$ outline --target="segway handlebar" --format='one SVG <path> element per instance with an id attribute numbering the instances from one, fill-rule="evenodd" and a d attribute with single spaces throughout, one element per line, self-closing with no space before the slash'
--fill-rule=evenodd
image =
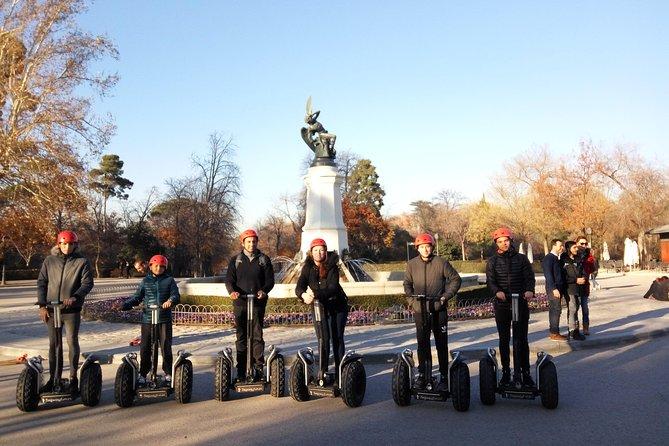
<path id="1" fill-rule="evenodd" d="M 442 296 L 427 296 L 423 294 L 414 294 L 416 295 L 411 295 L 411 297 L 419 300 L 423 300 L 427 301 L 434 300 L 440 300 Z"/>

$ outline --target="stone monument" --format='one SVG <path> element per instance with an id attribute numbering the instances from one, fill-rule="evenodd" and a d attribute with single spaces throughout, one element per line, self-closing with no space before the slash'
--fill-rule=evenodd
<path id="1" fill-rule="evenodd" d="M 311 240 L 318 237 L 325 240 L 329 250 L 336 250 L 341 258 L 348 249 L 348 242 L 347 233 L 343 220 L 341 189 L 343 178 L 338 172 L 335 160 L 336 153 L 335 148 L 336 135 L 326 131 L 324 127 L 318 120 L 320 111 L 312 112 L 311 97 L 309 97 L 306 106 L 306 115 L 304 120 L 307 126 L 301 129 L 302 138 L 314 153 L 314 159 L 305 177 L 305 183 L 307 190 L 305 224 L 302 229 L 301 252 L 304 257 L 308 251 Z"/>

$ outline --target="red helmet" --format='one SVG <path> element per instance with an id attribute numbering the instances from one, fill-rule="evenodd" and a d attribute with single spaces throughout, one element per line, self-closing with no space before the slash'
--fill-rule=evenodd
<path id="1" fill-rule="evenodd" d="M 240 242 L 243 243 L 246 238 L 251 237 L 255 237 L 257 240 L 258 236 L 258 235 L 256 231 L 252 229 L 247 229 L 240 234 Z"/>
<path id="2" fill-rule="evenodd" d="M 59 233 L 57 237 L 57 243 L 78 243 L 78 237 L 76 233 L 72 231 L 66 230 L 64 230 Z"/>
<path id="3" fill-rule="evenodd" d="M 158 254 L 151 257 L 150 262 L 149 260 L 149 265 L 154 264 L 167 267 L 168 263 L 168 259 L 164 256 Z"/>
<path id="4" fill-rule="evenodd" d="M 419 245 L 426 244 L 430 244 L 434 246 L 435 244 L 435 240 L 431 234 L 427 233 L 425 233 L 418 235 L 415 239 L 414 244 L 417 248 Z"/>
<path id="5" fill-rule="evenodd" d="M 508 237 L 509 239 L 513 239 L 512 234 L 510 229 L 506 227 L 501 227 L 494 231 L 492 235 L 493 241 L 496 241 L 498 238 L 503 237 Z"/>
<path id="6" fill-rule="evenodd" d="M 315 238 L 317 239 L 313 239 L 310 244 L 310 250 L 317 246 L 323 246 L 327 251 L 327 245 L 324 239 L 320 238 Z"/>

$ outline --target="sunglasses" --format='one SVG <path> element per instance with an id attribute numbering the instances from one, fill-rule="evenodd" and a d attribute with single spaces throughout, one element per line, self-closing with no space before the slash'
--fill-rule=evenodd
<path id="1" fill-rule="evenodd" d="M 588 243 L 586 242 L 582 242 L 578 244 L 581 246 L 587 246 Z"/>

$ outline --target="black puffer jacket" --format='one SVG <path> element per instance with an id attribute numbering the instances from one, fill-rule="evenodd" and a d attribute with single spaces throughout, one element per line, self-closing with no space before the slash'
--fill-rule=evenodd
<path id="1" fill-rule="evenodd" d="M 570 296 L 578 296 L 585 297 L 589 296 L 590 290 L 590 286 L 587 280 L 586 280 L 585 284 L 580 285 L 575 282 L 579 278 L 587 278 L 584 272 L 584 269 L 580 261 L 576 258 L 572 258 L 568 255 L 564 255 L 563 259 L 567 285 L 567 291 Z"/>
<path id="2" fill-rule="evenodd" d="M 503 291 L 506 295 L 515 294 L 523 294 L 528 291 L 535 292 L 535 277 L 529 261 L 526 256 L 517 252 L 512 245 L 507 252 L 501 254 L 497 252 L 488 259 L 486 267 L 486 277 L 487 285 L 494 296 L 499 291 Z"/>
<path id="3" fill-rule="evenodd" d="M 339 256 L 333 251 L 328 251 L 325 263 L 327 274 L 324 279 L 319 279 L 319 269 L 311 257 L 307 256 L 298 279 L 295 291 L 297 297 L 301 299 L 303 293 L 307 291 L 310 287 L 314 294 L 314 298 L 318 300 L 325 305 L 326 309 L 334 309 L 338 311 L 343 311 L 347 309 L 347 297 L 339 282 Z"/>
<path id="4" fill-rule="evenodd" d="M 228 293 L 237 292 L 242 295 L 251 294 L 256 295 L 261 290 L 268 294 L 273 288 L 275 283 L 273 266 L 268 256 L 259 251 L 255 252 L 252 260 L 242 251 L 230 259 L 225 282 Z M 240 298 L 233 301 L 233 305 L 242 306 L 246 305 L 246 298 Z M 262 305 L 266 305 L 267 299 L 257 301 Z"/>
<path id="5" fill-rule="evenodd" d="M 38 305 L 42 307 L 53 301 L 62 301 L 71 297 L 77 298 L 75 304 L 68 308 L 63 308 L 62 313 L 73 313 L 80 312 L 86 296 L 92 289 L 94 285 L 90 262 L 79 253 L 78 245 L 71 254 L 65 256 L 56 245 L 51 251 L 51 255 L 47 256 L 42 265 L 37 281 Z"/>

